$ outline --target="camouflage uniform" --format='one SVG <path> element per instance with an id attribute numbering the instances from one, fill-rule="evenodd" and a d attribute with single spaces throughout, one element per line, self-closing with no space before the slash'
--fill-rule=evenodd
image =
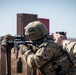
<path id="1" fill-rule="evenodd" d="M 63 43 L 63 48 L 67 50 L 67 51 L 71 53 L 76 57 L 76 42 L 71 41 L 67 40 L 66 39 Z"/>
<path id="2" fill-rule="evenodd" d="M 34 21 L 36 22 L 32 22 L 28 24 L 25 28 L 25 34 L 31 39 L 29 40 L 36 41 L 41 41 L 41 43 L 39 44 L 34 44 L 36 45 L 29 44 L 28 46 L 28 50 L 24 52 L 24 56 L 27 63 L 30 67 L 34 68 L 38 68 L 40 71 L 42 75 L 76 75 L 75 71 L 76 69 L 74 66 L 74 62 L 73 64 L 72 60 L 66 50 L 64 50 L 57 44 L 53 41 L 54 40 L 48 39 L 48 37 L 47 32 L 48 34 L 47 29 L 42 23 L 38 21 Z M 70 48 L 68 47 L 65 48 L 67 48 L 69 49 L 70 52 Z M 74 46 L 73 44 L 71 47 L 73 50 L 72 46 Z M 65 44 L 64 42 L 64 48 L 65 46 Z M 76 48 L 74 51 L 75 53 Z"/>
<path id="3" fill-rule="evenodd" d="M 30 45 L 30 47 L 28 51 L 27 50 L 28 54 L 26 56 L 26 53 L 24 54 L 25 58 L 26 61 L 29 66 L 33 68 L 39 68 L 40 70 L 43 74 L 43 75 L 72 75 L 71 72 L 72 72 L 72 69 L 75 70 L 76 72 L 75 67 L 73 67 L 74 65 L 67 53 L 67 52 L 62 50 L 62 48 L 51 40 L 44 40 L 44 41 L 41 45 L 33 46 L 35 45 Z M 73 74 L 74 75 L 76 75 L 76 74 L 74 74 L 74 72 L 73 70 Z M 56 73 L 58 72 L 61 74 Z M 70 74 L 69 73 L 70 71 Z"/>
<path id="4" fill-rule="evenodd" d="M 66 49 L 67 50 L 72 61 L 75 67 L 76 65 L 76 42 L 67 40 L 64 40 L 62 44 L 64 49 Z M 71 68 L 69 72 L 69 75 L 76 75 L 76 68 Z M 72 55 L 73 55 L 73 56 L 72 57 Z"/>

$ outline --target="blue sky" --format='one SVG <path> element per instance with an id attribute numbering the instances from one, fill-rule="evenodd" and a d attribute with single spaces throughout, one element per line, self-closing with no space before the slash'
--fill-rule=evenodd
<path id="1" fill-rule="evenodd" d="M 17 14 L 20 13 L 25 13 L 34 14 L 38 14 L 38 18 L 46 18 L 50 20 L 50 33 L 55 33 L 57 31 L 66 31 L 67 33 L 67 37 L 76 38 L 76 0 L 0 0 L 0 36 L 2 36 L 8 34 L 8 33 L 12 35 L 15 35 L 16 33 L 17 18 Z"/>

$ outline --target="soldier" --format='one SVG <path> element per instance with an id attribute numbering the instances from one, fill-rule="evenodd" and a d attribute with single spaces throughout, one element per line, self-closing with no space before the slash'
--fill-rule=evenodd
<path id="1" fill-rule="evenodd" d="M 56 43 L 57 43 L 65 49 L 76 57 L 76 42 L 74 41 L 67 40 L 66 37 L 57 33 L 55 35 L 54 33 L 54 38 Z"/>
<path id="2" fill-rule="evenodd" d="M 54 38 L 56 43 L 58 43 L 61 47 L 62 45 L 63 49 L 67 50 L 68 54 L 69 54 L 70 58 L 72 61 L 75 67 L 76 65 L 76 41 L 73 41 L 67 40 L 66 36 L 61 35 L 57 33 L 55 35 L 54 33 Z M 76 68 L 74 67 L 70 69 L 69 74 L 72 75 L 76 75 Z"/>
<path id="3" fill-rule="evenodd" d="M 67 52 L 64 50 L 63 50 L 61 46 L 54 42 L 54 41 L 50 36 L 50 40 L 49 38 L 48 31 L 44 24 L 39 21 L 35 21 L 30 23 L 24 28 L 25 30 L 25 35 L 29 37 L 29 41 L 30 40 L 33 42 L 39 42 L 36 44 L 20 45 L 19 47 L 22 54 L 23 54 L 26 61 L 28 65 L 34 69 L 39 69 L 41 74 L 42 75 L 76 75 L 75 73 L 74 73 L 76 69 L 74 69 L 72 73 L 71 69 L 76 67 L 74 67 L 74 64 L 71 59 Z M 4 40 L 3 42 L 5 46 L 5 43 L 4 42 L 8 41 L 5 39 L 8 39 L 8 37 L 2 40 Z"/>

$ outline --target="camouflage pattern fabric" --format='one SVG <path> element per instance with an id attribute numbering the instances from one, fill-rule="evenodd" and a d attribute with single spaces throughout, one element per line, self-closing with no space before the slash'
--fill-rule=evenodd
<path id="1" fill-rule="evenodd" d="M 73 64 L 70 58 L 66 52 L 62 51 L 61 47 L 53 41 L 51 40 L 47 40 L 46 37 L 42 44 L 34 46 L 35 45 L 30 45 L 30 50 L 29 50 L 26 52 L 25 52 L 24 56 L 26 61 L 29 66 L 33 68 L 37 68 L 40 69 L 41 73 L 44 73 L 41 75 L 76 75 L 75 71 L 76 73 L 76 69 Z"/>
<path id="2" fill-rule="evenodd" d="M 76 42 L 72 42 L 72 41 L 65 40 L 64 42 L 63 40 L 63 48 L 65 48 L 68 52 L 72 53 L 76 58 Z"/>

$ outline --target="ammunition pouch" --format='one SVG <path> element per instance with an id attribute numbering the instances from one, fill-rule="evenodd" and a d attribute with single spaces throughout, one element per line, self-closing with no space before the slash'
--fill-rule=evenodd
<path id="1" fill-rule="evenodd" d="M 73 64 L 70 58 L 66 52 L 61 56 L 57 58 L 53 59 L 52 59 L 46 63 L 41 67 L 40 68 L 41 73 L 44 75 L 65 75 L 69 69 L 73 66 Z"/>

